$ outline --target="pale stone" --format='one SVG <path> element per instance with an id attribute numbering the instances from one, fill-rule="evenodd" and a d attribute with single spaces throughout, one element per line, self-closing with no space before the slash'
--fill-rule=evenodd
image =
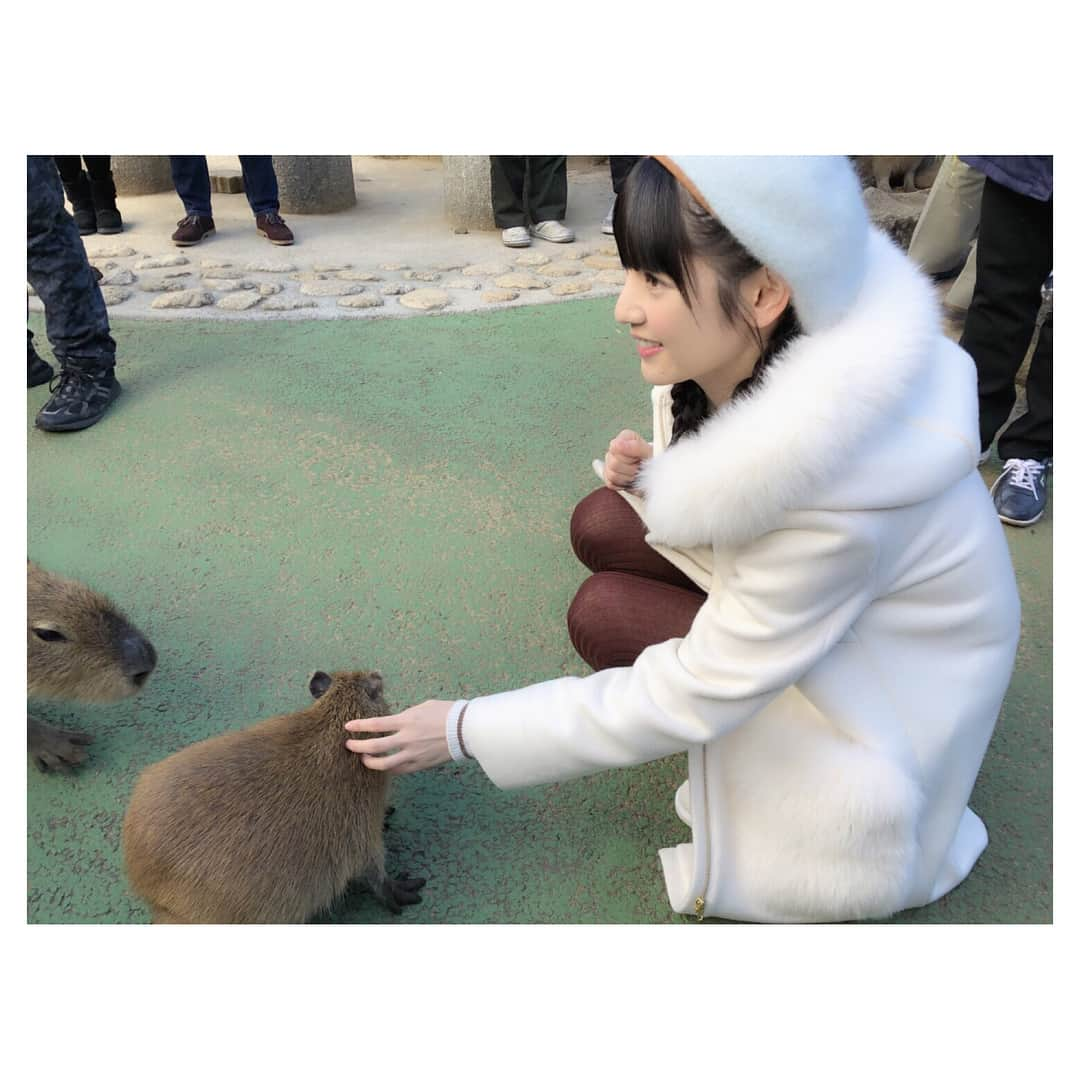
<path id="1" fill-rule="evenodd" d="M 380 291 L 384 296 L 401 295 L 405 294 L 414 290 L 416 287 L 405 282 L 392 282 L 381 287 Z"/>
<path id="2" fill-rule="evenodd" d="M 110 306 L 121 303 L 127 299 L 132 295 L 132 290 L 115 286 L 104 286 L 100 290 L 103 299 L 106 305 Z"/>
<path id="3" fill-rule="evenodd" d="M 519 293 L 510 289 L 499 288 L 486 291 L 482 294 L 481 299 L 488 303 L 508 302 L 518 298 Z"/>
<path id="4" fill-rule="evenodd" d="M 306 296 L 329 297 L 334 297 L 354 294 L 363 291 L 364 286 L 360 284 L 338 280 L 327 280 L 323 281 L 314 281 L 301 283 L 300 292 Z"/>
<path id="5" fill-rule="evenodd" d="M 517 257 L 515 264 L 523 266 L 541 266 L 551 262 L 550 256 L 538 251 L 533 252 L 527 252 Z"/>
<path id="6" fill-rule="evenodd" d="M 547 287 L 547 282 L 536 276 L 523 271 L 506 274 L 496 278 L 493 283 L 501 288 L 514 289 L 541 289 Z"/>
<path id="7" fill-rule="evenodd" d="M 183 255 L 178 254 L 174 255 L 167 255 L 149 256 L 145 257 L 135 264 L 134 269 L 138 270 L 179 266 L 188 265 L 189 261 L 187 257 Z"/>
<path id="8" fill-rule="evenodd" d="M 269 311 L 284 311 L 317 307 L 317 302 L 313 299 L 286 297 L 271 297 L 265 300 L 261 306 L 260 310 Z"/>
<path id="9" fill-rule="evenodd" d="M 618 256 L 618 249 L 616 244 L 613 241 L 602 243 L 599 247 L 595 249 L 595 253 L 600 256 Z"/>
<path id="10" fill-rule="evenodd" d="M 565 260 L 578 260 L 582 259 L 592 252 L 584 249 L 579 249 L 575 247 L 568 247 L 560 253 L 560 257 Z"/>
<path id="11" fill-rule="evenodd" d="M 182 289 L 177 291 L 168 291 L 151 302 L 151 308 L 192 308 L 210 305 L 215 301 L 212 294 L 202 289 Z"/>
<path id="12" fill-rule="evenodd" d="M 303 282 L 310 282 L 328 280 L 328 275 L 320 272 L 303 271 L 289 274 L 289 279 L 294 281 Z"/>
<path id="13" fill-rule="evenodd" d="M 245 264 L 244 271 L 251 272 L 290 273 L 297 270 L 296 264 L 287 262 L 278 262 L 271 260 L 253 260 Z"/>
<path id="14" fill-rule="evenodd" d="M 555 295 L 564 296 L 587 292 L 592 288 L 592 281 L 576 281 L 574 282 L 561 282 L 551 286 L 550 292 Z"/>
<path id="15" fill-rule="evenodd" d="M 322 272 L 326 273 L 342 271 L 351 269 L 352 264 L 346 262 L 334 261 L 328 262 L 318 262 L 313 265 L 313 270 L 317 272 Z"/>
<path id="16" fill-rule="evenodd" d="M 449 289 L 458 289 L 477 290 L 481 288 L 481 283 L 478 279 L 470 278 L 460 277 L 444 281 L 443 287 Z"/>
<path id="17" fill-rule="evenodd" d="M 621 269 L 622 265 L 618 257 L 604 254 L 598 254 L 586 257 L 583 261 L 586 266 L 599 270 L 610 270 Z"/>
<path id="18" fill-rule="evenodd" d="M 101 286 L 120 286 L 133 284 L 136 280 L 134 273 L 130 270 L 125 268 L 118 268 L 110 270 L 104 274 L 99 284 Z"/>
<path id="19" fill-rule="evenodd" d="M 544 266 L 542 273 L 547 276 L 554 277 L 564 277 L 580 275 L 582 272 L 582 266 L 576 263 L 558 262 Z"/>
<path id="20" fill-rule="evenodd" d="M 192 272 L 190 271 L 174 271 L 161 275 L 165 279 L 172 279 L 186 277 L 190 277 Z"/>
<path id="21" fill-rule="evenodd" d="M 378 268 L 387 271 L 400 271 L 409 269 L 408 264 L 392 263 L 383 263 L 378 264 Z"/>
<path id="22" fill-rule="evenodd" d="M 403 279 L 427 282 L 439 281 L 441 277 L 441 273 L 437 271 L 428 271 L 406 270 L 402 275 Z"/>
<path id="23" fill-rule="evenodd" d="M 370 308 L 384 305 L 384 301 L 380 296 L 373 294 L 364 294 L 362 295 L 352 295 L 341 297 L 338 301 L 338 306 L 349 308 Z"/>
<path id="24" fill-rule="evenodd" d="M 128 257 L 136 254 L 136 250 L 128 246 L 118 246 L 104 247 L 92 252 L 91 257 L 95 260 Z"/>
<path id="25" fill-rule="evenodd" d="M 200 261 L 200 266 L 203 270 L 218 269 L 234 266 L 232 262 L 223 260 L 219 258 L 215 259 L 204 259 Z"/>
<path id="26" fill-rule="evenodd" d="M 254 289 L 237 291 L 225 296 L 218 301 L 216 306 L 223 309 L 240 311 L 249 309 L 259 303 L 264 298 Z"/>
<path id="27" fill-rule="evenodd" d="M 139 287 L 141 291 L 148 292 L 175 292 L 184 289 L 185 285 L 181 282 L 162 279 L 148 279 L 144 278 L 139 280 Z"/>
<path id="28" fill-rule="evenodd" d="M 383 280 L 381 276 L 371 271 L 347 269 L 340 272 L 336 275 L 339 279 L 346 280 L 368 282 L 374 282 Z"/>
<path id="29" fill-rule="evenodd" d="M 150 302 L 150 308 L 203 308 L 214 301 L 213 293 L 208 293 L 202 288 L 180 288 L 175 292 L 168 292 Z"/>
<path id="30" fill-rule="evenodd" d="M 493 262 L 489 263 L 473 264 L 462 269 L 463 276 L 493 276 L 506 273 L 510 270 L 510 266 L 504 263 Z"/>
<path id="31" fill-rule="evenodd" d="M 216 291 L 225 292 L 233 292 L 243 290 L 253 290 L 255 287 L 255 283 L 247 280 L 225 279 L 203 278 L 203 284 L 205 287 Z"/>
<path id="32" fill-rule="evenodd" d="M 283 286 L 277 282 L 264 282 L 258 284 L 258 291 L 260 295 L 264 297 L 274 295 L 283 291 Z"/>
<path id="33" fill-rule="evenodd" d="M 450 295 L 441 289 L 426 288 L 413 291 L 406 295 L 402 296 L 399 302 L 406 307 L 422 310 L 433 310 L 442 308 L 448 305 L 451 301 Z"/>
<path id="34" fill-rule="evenodd" d="M 202 279 L 225 280 L 238 280 L 244 278 L 246 271 L 240 268 L 223 265 L 213 269 L 204 269 L 201 275 Z"/>
<path id="35" fill-rule="evenodd" d="M 435 268 L 440 271 L 447 272 L 463 269 L 462 268 L 467 265 L 467 260 L 461 259 L 451 259 L 435 263 Z"/>
<path id="36" fill-rule="evenodd" d="M 616 270 L 612 269 L 602 271 L 596 275 L 595 281 L 599 284 L 621 286 L 625 284 L 626 276 L 626 271 L 620 268 Z"/>

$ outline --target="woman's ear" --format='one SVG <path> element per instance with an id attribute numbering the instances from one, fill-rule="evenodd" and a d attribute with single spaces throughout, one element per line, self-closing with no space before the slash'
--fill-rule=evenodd
<path id="1" fill-rule="evenodd" d="M 747 289 L 745 295 L 755 323 L 760 330 L 765 330 L 776 322 L 791 302 L 791 290 L 786 280 L 770 268 L 763 266 L 749 276 L 746 282 Z"/>

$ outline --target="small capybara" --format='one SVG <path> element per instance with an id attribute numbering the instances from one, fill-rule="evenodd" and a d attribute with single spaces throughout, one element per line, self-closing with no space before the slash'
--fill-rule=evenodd
<path id="1" fill-rule="evenodd" d="M 53 574 L 28 561 L 27 566 L 27 693 L 30 698 L 68 700 L 83 703 L 108 703 L 139 693 L 156 665 L 157 655 L 151 643 L 109 599 L 78 582 Z M 93 740 L 90 735 L 55 727 L 28 716 L 28 749 L 38 769 L 66 771 L 85 760 L 85 746 Z"/>
<path id="2" fill-rule="evenodd" d="M 379 672 L 336 672 L 332 676 L 320 671 L 313 675 L 308 685 L 315 702 L 308 708 L 196 743 L 147 768 L 137 780 L 123 824 L 123 850 L 127 874 L 134 891 L 148 903 L 154 923 L 300 923 L 326 908 L 357 878 L 395 915 L 404 904 L 418 903 L 424 879 L 388 878 L 384 869 L 383 831 L 389 776 L 366 768 L 359 756 L 346 749 L 344 723 L 352 718 L 389 715 Z"/>

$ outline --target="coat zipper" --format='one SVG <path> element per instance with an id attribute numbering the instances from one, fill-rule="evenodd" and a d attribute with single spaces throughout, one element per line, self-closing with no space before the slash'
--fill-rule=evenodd
<path id="1" fill-rule="evenodd" d="M 694 912 L 699 922 L 704 921 L 706 898 L 708 887 L 710 852 L 709 841 L 709 826 L 705 754 L 706 745 L 691 749 L 690 755 L 697 758 L 700 783 L 695 785 L 691 777 L 691 805 L 695 862 L 701 866 L 695 875 L 696 895 L 694 902 Z"/>

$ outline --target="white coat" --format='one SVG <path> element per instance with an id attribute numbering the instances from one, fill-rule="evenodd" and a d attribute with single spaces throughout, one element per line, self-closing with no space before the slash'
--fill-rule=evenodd
<path id="1" fill-rule="evenodd" d="M 466 716 L 465 744 L 495 784 L 505 788 L 562 780 L 689 750 L 689 780 L 676 793 L 675 810 L 691 829 L 691 839 L 660 851 L 670 903 L 677 912 L 763 922 L 831 921 L 881 917 L 935 900 L 963 880 L 988 842 L 984 825 L 967 804 L 1010 678 L 1019 635 L 1019 600 L 1003 531 L 976 467 L 979 447 L 975 369 L 969 356 L 941 334 L 937 305 L 928 282 L 883 234 L 870 230 L 867 274 L 855 303 L 837 325 L 797 339 L 773 361 L 755 393 L 719 408 L 695 434 L 670 447 L 670 389 L 654 390 L 654 457 L 641 469 L 639 508 L 653 544 L 708 591 L 687 636 L 647 647 L 633 665 L 473 699 Z"/>

